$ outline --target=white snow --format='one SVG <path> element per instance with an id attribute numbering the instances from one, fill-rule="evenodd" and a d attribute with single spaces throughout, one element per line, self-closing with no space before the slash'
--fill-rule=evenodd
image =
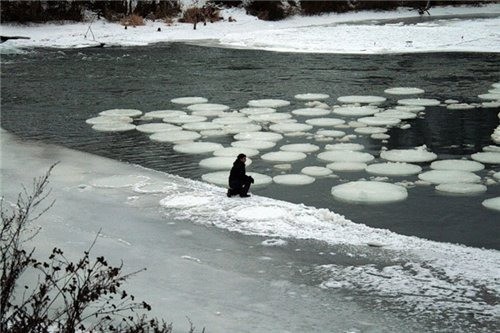
<path id="1" fill-rule="evenodd" d="M 356 21 L 418 17 L 417 11 L 404 8 L 394 11 L 372 11 L 300 17 L 294 16 L 282 21 L 274 22 L 259 21 L 256 17 L 246 15 L 244 10 L 235 8 L 221 11 L 224 18 L 232 16 L 237 22 L 225 21 L 207 25 L 194 30 L 192 24 L 177 23 L 168 27 L 161 21 L 146 21 L 145 25 L 125 30 L 121 25 L 100 20 L 93 22 L 91 27 L 95 40 L 85 36 L 90 23 L 73 23 L 64 25 L 64 29 L 58 24 L 36 24 L 26 25 L 2 24 L 2 35 L 28 36 L 29 40 L 20 39 L 7 41 L 1 45 L 5 52 L 23 48 L 42 47 L 75 48 L 94 46 L 104 43 L 108 45 L 143 45 L 160 42 L 185 41 L 208 41 L 221 46 L 291 52 L 360 53 L 370 54 L 379 53 L 472 51 L 499 52 L 498 33 L 499 17 L 483 19 L 465 18 L 459 20 L 443 19 L 436 23 L 408 24 L 387 24 L 375 25 L 357 24 Z M 432 15 L 455 15 L 481 13 L 500 13 L 500 4 L 491 4 L 483 7 L 433 7 L 431 11 Z M 348 21 L 351 24 L 334 24 Z M 156 31 L 161 26 L 162 32 Z"/>

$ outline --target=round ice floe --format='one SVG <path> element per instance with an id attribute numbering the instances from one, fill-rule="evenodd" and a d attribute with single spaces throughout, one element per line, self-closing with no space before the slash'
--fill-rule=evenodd
<path id="1" fill-rule="evenodd" d="M 423 170 L 420 166 L 412 164 L 396 162 L 388 162 L 386 163 L 378 163 L 367 166 L 365 170 L 369 173 L 372 174 L 388 176 L 406 176 L 420 173 Z"/>
<path id="2" fill-rule="evenodd" d="M 211 158 L 202 159 L 199 163 L 200 167 L 216 170 L 229 170 L 232 168 L 233 164 L 236 159 L 236 157 L 209 157 Z M 250 166 L 252 162 L 250 158 L 247 158 L 246 162 L 246 166 Z"/>
<path id="3" fill-rule="evenodd" d="M 278 122 L 292 118 L 291 114 L 285 113 L 269 113 L 267 114 L 249 115 L 248 118 L 258 122 Z"/>
<path id="4" fill-rule="evenodd" d="M 198 104 L 190 105 L 186 108 L 191 111 L 225 111 L 229 109 L 229 106 L 221 104 L 204 103 L 202 104 Z"/>
<path id="5" fill-rule="evenodd" d="M 133 130 L 137 127 L 136 126 L 132 124 L 123 122 L 116 122 L 114 123 L 102 123 L 93 125 L 92 128 L 93 129 L 97 131 L 106 132 L 123 132 Z"/>
<path id="6" fill-rule="evenodd" d="M 307 155 L 301 152 L 281 151 L 277 151 L 279 152 L 273 152 L 267 153 L 261 156 L 262 161 L 263 160 L 275 162 L 289 162 L 301 160 L 306 159 Z"/>
<path id="7" fill-rule="evenodd" d="M 313 177 L 324 177 L 332 174 L 332 170 L 328 168 L 317 166 L 307 166 L 309 167 L 304 167 L 300 172 L 304 174 Z"/>
<path id="8" fill-rule="evenodd" d="M 383 159 L 394 162 L 405 162 L 412 163 L 429 162 L 435 160 L 437 157 L 437 155 L 424 149 L 417 148 L 415 149 L 398 149 L 383 151 L 381 152 L 380 157 Z"/>
<path id="9" fill-rule="evenodd" d="M 378 96 L 360 95 L 353 95 L 351 96 L 343 96 L 336 98 L 339 102 L 348 104 L 350 103 L 354 103 L 369 104 L 373 103 L 374 104 L 381 103 L 386 101 L 385 97 Z"/>
<path id="10" fill-rule="evenodd" d="M 340 125 L 345 123 L 345 120 L 336 118 L 316 118 L 314 119 L 309 119 L 305 121 L 305 123 L 314 126 L 328 127 L 332 127 Z"/>
<path id="11" fill-rule="evenodd" d="M 500 152 L 479 152 L 474 154 L 473 155 L 472 153 L 471 158 L 476 161 L 487 164 L 500 164 Z"/>
<path id="12" fill-rule="evenodd" d="M 481 107 L 486 108 L 496 108 L 500 107 L 500 101 L 496 101 L 492 102 L 483 102 L 481 103 Z"/>
<path id="13" fill-rule="evenodd" d="M 171 123 L 176 124 L 182 124 L 196 122 L 203 122 L 207 120 L 207 118 L 202 116 L 184 115 L 180 115 L 178 116 L 171 116 L 163 118 L 163 122 Z"/>
<path id="14" fill-rule="evenodd" d="M 101 188 L 116 188 L 131 187 L 146 183 L 149 179 L 149 177 L 137 175 L 116 175 L 112 176 L 95 179 L 90 181 L 90 185 Z"/>
<path id="15" fill-rule="evenodd" d="M 334 130 L 318 130 L 316 133 L 316 135 L 328 137 L 335 138 L 337 138 L 345 136 L 346 133 L 342 131 Z"/>
<path id="16" fill-rule="evenodd" d="M 276 109 L 272 108 L 245 108 L 240 110 L 241 113 L 249 115 L 257 115 L 275 113 L 276 111 Z"/>
<path id="17" fill-rule="evenodd" d="M 163 199 L 159 202 L 161 206 L 168 208 L 175 208 L 180 209 L 196 207 L 201 207 L 205 206 L 210 203 L 210 198 L 206 196 L 197 195 L 189 194 L 177 194 L 170 196 Z"/>
<path id="18" fill-rule="evenodd" d="M 188 141 L 195 140 L 200 138 L 201 136 L 199 133 L 191 131 L 187 131 L 181 130 L 182 131 L 168 132 L 161 132 L 153 134 L 150 137 L 151 140 L 159 142 L 167 142 Z"/>
<path id="19" fill-rule="evenodd" d="M 447 193 L 456 194 L 476 194 L 484 192 L 488 189 L 486 186 L 481 184 L 467 183 L 443 183 L 445 184 L 440 184 L 435 187 L 438 191 Z"/>
<path id="20" fill-rule="evenodd" d="M 119 122 L 130 123 L 134 121 L 131 117 L 119 116 L 100 116 L 96 117 L 90 118 L 86 120 L 86 123 L 92 125 L 102 124 L 115 123 Z"/>
<path id="21" fill-rule="evenodd" d="M 486 100 L 500 100 L 500 93 L 485 93 L 487 94 L 482 94 L 478 95 L 478 98 Z"/>
<path id="22" fill-rule="evenodd" d="M 423 89 L 411 87 L 393 87 L 395 88 L 391 88 L 384 90 L 384 93 L 388 94 L 397 95 L 404 95 L 421 94 L 425 92 Z"/>
<path id="23" fill-rule="evenodd" d="M 202 175 L 202 180 L 214 184 L 225 187 L 228 186 L 229 170 L 225 171 L 220 171 L 209 173 Z M 251 176 L 254 180 L 254 184 L 252 184 L 252 187 L 266 185 L 272 183 L 272 178 L 266 175 L 252 172 L 247 172 L 247 175 Z"/>
<path id="24" fill-rule="evenodd" d="M 213 154 L 214 156 L 225 157 L 234 157 L 234 158 L 241 153 L 245 154 L 247 157 L 251 157 L 255 156 L 259 154 L 259 151 L 254 149 L 247 148 L 231 147 L 226 147 L 214 151 Z"/>
<path id="25" fill-rule="evenodd" d="M 408 112 L 413 112 L 417 113 L 425 110 L 425 106 L 415 105 L 399 105 L 394 107 L 395 109 Z"/>
<path id="26" fill-rule="evenodd" d="M 255 107 L 262 107 L 275 108 L 282 107 L 290 105 L 290 102 L 285 100 L 277 99 L 261 99 L 257 100 L 250 100 L 247 104 L 248 106 Z"/>
<path id="27" fill-rule="evenodd" d="M 195 104 L 206 103 L 209 101 L 205 98 L 201 97 L 180 97 L 182 98 L 177 98 L 171 99 L 171 102 L 177 104 L 188 105 Z"/>
<path id="28" fill-rule="evenodd" d="M 381 111 L 379 108 L 371 106 L 346 106 L 344 107 L 334 108 L 332 112 L 339 115 L 346 116 L 356 117 L 369 116 L 373 115 Z"/>
<path id="29" fill-rule="evenodd" d="M 374 159 L 374 156 L 368 153 L 355 151 L 331 150 L 320 153 L 317 157 L 322 160 L 330 162 L 368 162 Z"/>
<path id="30" fill-rule="evenodd" d="M 249 148 L 258 150 L 262 150 L 269 149 L 275 146 L 276 142 L 271 141 L 251 140 L 242 140 L 240 141 L 236 141 L 231 143 L 232 147 L 245 148 Z"/>
<path id="31" fill-rule="evenodd" d="M 280 123 L 278 124 L 274 124 L 269 126 L 269 129 L 276 132 L 286 133 L 287 132 L 303 132 L 308 131 L 314 127 L 311 125 L 299 123 Z"/>
<path id="32" fill-rule="evenodd" d="M 226 133 L 231 134 L 235 134 L 243 132 L 247 132 L 260 131 L 262 128 L 262 126 L 256 124 L 248 123 L 245 123 L 241 124 L 232 124 L 224 125 L 223 129 Z"/>
<path id="33" fill-rule="evenodd" d="M 497 172 L 493 174 L 493 178 L 499 181 L 500 181 L 500 172 Z"/>
<path id="34" fill-rule="evenodd" d="M 498 83 L 493 83 L 491 86 L 495 88 L 500 88 L 500 82 L 496 82 Z"/>
<path id="35" fill-rule="evenodd" d="M 285 151 L 299 152 L 308 153 L 314 152 L 319 150 L 320 148 L 316 145 L 308 143 L 300 143 L 298 144 L 290 144 L 284 145 L 280 147 L 280 150 Z"/>
<path id="36" fill-rule="evenodd" d="M 117 116 L 136 117 L 142 115 L 142 111 L 135 109 L 109 109 L 111 110 L 106 110 L 99 113 L 99 115 L 104 116 Z"/>
<path id="37" fill-rule="evenodd" d="M 466 160 L 452 159 L 447 160 L 441 160 L 432 162 L 430 166 L 431 169 L 440 170 L 456 170 L 473 172 L 478 171 L 484 169 L 484 165 L 480 163 L 475 161 Z"/>
<path id="38" fill-rule="evenodd" d="M 213 120 L 213 123 L 225 125 L 244 124 L 246 124 L 252 122 L 252 120 L 246 117 L 225 117 L 221 118 L 217 118 Z"/>
<path id="39" fill-rule="evenodd" d="M 372 126 L 391 126 L 399 124 L 401 121 L 401 119 L 388 117 L 377 117 L 373 116 L 375 117 L 367 117 L 359 118 L 358 121 L 367 125 Z"/>
<path id="40" fill-rule="evenodd" d="M 210 142 L 190 142 L 192 143 L 188 143 L 178 144 L 173 147 L 173 150 L 179 152 L 189 154 L 200 154 L 211 153 L 216 150 L 223 148 L 222 144 Z"/>
<path id="41" fill-rule="evenodd" d="M 386 140 L 390 138 L 390 135 L 383 133 L 375 133 L 370 135 L 370 138 L 376 140 Z"/>
<path id="42" fill-rule="evenodd" d="M 448 109 L 453 110 L 463 110 L 474 109 L 475 107 L 475 106 L 465 103 L 459 103 L 455 104 L 449 104 L 445 107 Z"/>
<path id="43" fill-rule="evenodd" d="M 396 101 L 401 105 L 406 105 L 425 106 L 435 106 L 440 105 L 441 101 L 434 99 L 418 98 L 414 98 L 416 99 L 403 99 Z"/>
<path id="44" fill-rule="evenodd" d="M 333 187 L 331 191 L 333 197 L 339 200 L 356 203 L 385 203 L 401 201 L 406 199 L 408 195 L 406 188 L 398 185 L 375 181 L 355 181 L 339 185 Z"/>
<path id="45" fill-rule="evenodd" d="M 500 152 L 500 146 L 492 145 L 487 146 L 483 147 L 483 151 L 488 152 Z"/>
<path id="46" fill-rule="evenodd" d="M 359 134 L 365 134 L 369 135 L 373 134 L 384 133 L 388 131 L 388 129 L 387 128 L 371 126 L 366 126 L 368 127 L 363 127 L 355 128 L 354 131 L 355 132 Z"/>
<path id="47" fill-rule="evenodd" d="M 151 111 L 144 114 L 145 117 L 155 118 L 162 119 L 166 117 L 179 116 L 188 114 L 184 111 L 176 110 L 157 110 L 155 111 Z"/>
<path id="48" fill-rule="evenodd" d="M 138 125 L 136 126 L 136 130 L 146 133 L 153 133 L 169 131 L 177 131 L 182 130 L 182 128 L 171 124 L 161 123 L 148 123 L 150 124 L 146 124 Z"/>
<path id="49" fill-rule="evenodd" d="M 159 182 L 161 183 L 151 183 L 145 184 L 141 183 L 135 186 L 134 188 L 134 192 L 141 193 L 167 193 L 172 191 L 173 190 L 177 189 L 178 186 L 174 183 L 165 183 Z"/>
<path id="50" fill-rule="evenodd" d="M 273 132 L 243 132 L 234 136 L 234 139 L 239 140 L 256 140 L 267 141 L 271 141 L 275 142 L 280 140 L 283 139 L 283 135 Z"/>
<path id="51" fill-rule="evenodd" d="M 307 185 L 313 183 L 315 180 L 315 178 L 304 174 L 286 174 L 284 175 L 280 175 L 273 177 L 273 181 L 278 184 L 287 185 Z"/>
<path id="52" fill-rule="evenodd" d="M 493 89 L 489 89 L 488 92 L 491 93 L 496 94 L 500 94 L 500 88 L 495 88 Z"/>
<path id="53" fill-rule="evenodd" d="M 378 117 L 385 117 L 401 119 L 401 120 L 414 119 L 418 116 L 418 115 L 412 112 L 405 111 L 394 109 L 390 109 L 385 111 L 377 113 L 373 116 Z"/>
<path id="54" fill-rule="evenodd" d="M 356 151 L 363 150 L 364 148 L 364 146 L 360 144 L 356 143 L 337 143 L 335 144 L 327 144 L 325 147 L 326 150 L 341 150 Z"/>
<path id="55" fill-rule="evenodd" d="M 292 114 L 302 116 L 312 116 L 310 117 L 318 116 L 322 116 L 330 114 L 331 111 L 326 109 L 318 108 L 302 108 L 300 109 L 296 109 L 292 111 Z"/>
<path id="56" fill-rule="evenodd" d="M 223 116 L 224 112 L 223 111 L 215 110 L 197 110 L 199 111 L 195 111 L 191 112 L 191 115 L 195 116 L 210 117 L 216 117 Z"/>
<path id="57" fill-rule="evenodd" d="M 364 171 L 367 166 L 367 164 L 362 162 L 334 162 L 332 163 L 328 163 L 326 167 L 331 170 L 338 172 L 343 172 Z"/>
<path id="58" fill-rule="evenodd" d="M 443 102 L 446 104 L 455 104 L 459 103 L 459 101 L 454 99 L 448 99 Z"/>
<path id="59" fill-rule="evenodd" d="M 297 99 L 299 100 L 314 101 L 316 101 L 323 100 L 329 98 L 330 96 L 326 94 L 316 93 L 306 93 L 302 94 L 298 94 L 293 97 Z"/>
<path id="60" fill-rule="evenodd" d="M 418 175 L 418 178 L 424 181 L 436 184 L 452 183 L 456 183 L 458 181 L 462 183 L 474 183 L 478 182 L 482 179 L 475 174 L 471 172 L 455 170 L 431 170 Z"/>
<path id="61" fill-rule="evenodd" d="M 182 125 L 182 128 L 186 130 L 195 131 L 200 131 L 213 130 L 222 129 L 224 125 L 211 122 L 194 122 L 192 123 L 186 123 Z"/>
<path id="62" fill-rule="evenodd" d="M 226 136 L 228 133 L 222 129 L 215 129 L 213 130 L 203 130 L 199 132 L 202 136 L 203 137 L 219 137 Z"/>
<path id="63" fill-rule="evenodd" d="M 497 197 L 493 198 L 487 199 L 482 202 L 482 205 L 487 208 L 495 210 L 500 211 L 500 197 Z"/>

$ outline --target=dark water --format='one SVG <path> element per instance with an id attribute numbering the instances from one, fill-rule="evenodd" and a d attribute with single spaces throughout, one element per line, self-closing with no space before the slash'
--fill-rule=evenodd
<path id="1" fill-rule="evenodd" d="M 328 93 L 331 97 L 327 102 L 332 105 L 337 97 L 345 95 L 383 95 L 383 89 L 400 86 L 418 87 L 427 91 L 423 98 L 456 99 L 462 102 L 480 102 L 476 95 L 484 93 L 500 78 L 500 54 L 441 53 L 406 55 L 370 55 L 292 54 L 202 47 L 179 44 L 168 44 L 140 48 L 111 48 L 56 51 L 42 49 L 25 55 L 2 55 L 1 91 L 2 95 L 1 126 L 21 137 L 54 143 L 195 179 L 208 171 L 198 167 L 199 160 L 209 156 L 185 155 L 174 152 L 171 145 L 150 141 L 147 135 L 135 131 L 126 133 L 105 133 L 93 131 L 84 120 L 110 108 L 137 108 L 145 112 L 162 109 L 179 109 L 169 99 L 186 96 L 204 96 L 214 103 L 226 104 L 235 109 L 245 107 L 248 99 L 279 98 L 292 101 L 292 105 L 282 111 L 303 107 L 303 103 L 294 100 L 294 94 L 310 92 Z M 479 247 L 500 249 L 500 213 L 481 207 L 482 200 L 500 195 L 500 185 L 489 185 L 486 194 L 471 196 L 446 196 L 438 194 L 432 186 L 410 188 L 408 200 L 398 203 L 379 205 L 358 205 L 334 201 L 330 193 L 331 187 L 347 179 L 370 178 L 367 173 L 345 173 L 338 179 L 321 179 L 310 185 L 292 188 L 274 184 L 253 193 L 299 203 L 328 208 L 354 221 L 404 234 Z M 492 143 L 490 136 L 498 122 L 498 109 L 448 110 L 443 107 L 428 107 L 424 118 L 409 121 L 412 127 L 407 130 L 391 129 L 387 148 L 407 148 L 425 145 L 442 159 L 467 157 Z M 249 170 L 273 176 L 281 173 L 270 164 L 255 157 Z M 353 141 L 364 144 L 367 151 L 378 157 L 382 145 L 380 141 L 360 136 Z M 313 156 L 294 164 L 291 173 L 298 173 L 305 165 L 325 165 Z M 476 173 L 484 178 L 493 170 L 498 171 L 499 165 L 487 165 L 486 170 Z M 277 145 L 298 142 L 305 142 L 303 138 L 286 138 Z M 229 145 L 231 138 L 207 139 Z M 387 106 L 395 105 L 397 96 L 388 96 Z M 417 176 L 393 179 L 415 181 Z"/>

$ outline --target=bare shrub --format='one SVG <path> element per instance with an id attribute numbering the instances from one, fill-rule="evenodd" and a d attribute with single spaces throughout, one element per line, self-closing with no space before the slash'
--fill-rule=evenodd
<path id="1" fill-rule="evenodd" d="M 132 14 L 121 19 L 120 21 L 121 25 L 126 26 L 134 26 L 132 27 L 140 26 L 144 25 L 144 18 L 141 16 L 134 14 Z"/>
<path id="2" fill-rule="evenodd" d="M 0 332 L 24 333 L 25 332 L 55 333 L 96 332 L 122 332 L 126 333 L 139 332 L 172 333 L 172 325 L 157 319 L 149 319 L 143 312 L 151 310 L 150 304 L 140 301 L 123 289 L 124 282 L 137 272 L 122 274 L 122 264 L 114 266 L 101 256 L 91 260 L 90 253 L 95 241 L 78 261 L 70 261 L 59 248 L 54 248 L 46 261 L 40 261 L 34 257 L 34 249 L 26 250 L 26 242 L 36 237 L 37 229 L 33 229 L 32 223 L 51 207 L 53 202 L 45 206 L 43 202 L 51 191 L 47 191 L 48 179 L 53 165 L 44 176 L 34 179 L 31 191 L 23 188 L 15 203 L 9 203 L 4 198 L 0 198 L 2 224 L 0 228 Z M 38 278 L 30 285 L 19 286 L 21 276 L 28 272 Z M 192 323 L 190 332 L 195 332 Z"/>

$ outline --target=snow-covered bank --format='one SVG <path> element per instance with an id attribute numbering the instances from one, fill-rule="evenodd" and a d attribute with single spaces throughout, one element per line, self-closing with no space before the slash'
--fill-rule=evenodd
<path id="1" fill-rule="evenodd" d="M 209 228 L 214 226 L 239 233 L 267 237 L 270 244 L 281 244 L 285 241 L 302 240 L 322 241 L 335 248 L 335 253 L 352 259 L 353 263 L 331 260 L 332 264 L 323 265 L 317 268 L 329 272 L 321 287 L 366 292 L 373 296 L 390 297 L 409 306 L 409 312 L 433 314 L 444 313 L 448 318 L 463 317 L 473 312 L 476 319 L 490 322 L 499 316 L 499 307 L 496 301 L 500 293 L 500 256 L 498 251 L 472 248 L 399 235 L 387 230 L 376 229 L 352 222 L 328 210 L 309 207 L 257 196 L 248 199 L 226 198 L 224 189 L 203 183 L 58 147 L 20 143 L 2 131 L 2 194 L 12 196 L 21 174 L 26 179 L 29 173 L 39 174 L 54 161 L 61 160 L 52 178 L 64 207 L 50 227 L 54 227 L 71 241 L 82 242 L 82 237 L 73 239 L 75 230 L 104 228 L 103 232 L 112 242 L 132 251 L 132 255 L 146 258 L 155 252 L 165 256 L 165 251 L 177 251 L 168 244 L 151 242 L 147 235 L 141 240 L 135 239 L 154 215 L 156 221 L 190 221 Z M 114 208 L 103 216 L 96 207 L 89 205 L 90 201 L 81 201 L 81 196 Z M 133 213 L 133 218 L 119 222 L 113 212 L 121 216 L 120 207 Z M 184 258 L 198 263 L 199 258 L 191 253 L 183 253 Z M 85 216 L 85 225 L 81 224 L 81 213 Z M 155 280 L 149 283 L 155 285 L 162 282 Z M 457 303 L 468 305 L 458 309 Z"/>
<path id="2" fill-rule="evenodd" d="M 221 12 L 226 21 L 212 24 L 201 25 L 194 31 L 192 24 L 177 23 L 169 27 L 162 21 L 146 21 L 146 25 L 127 29 L 118 24 L 99 20 L 91 24 L 89 31 L 89 23 L 50 24 L 22 26 L 9 24 L 0 26 L 2 35 L 13 36 L 25 36 L 31 39 L 10 40 L 0 45 L 0 52 L 9 52 L 21 48 L 46 47 L 73 48 L 99 46 L 102 42 L 107 46 L 139 46 L 153 43 L 183 41 L 197 42 L 216 41 L 211 43 L 219 46 L 291 52 L 364 53 L 368 54 L 379 53 L 430 52 L 462 51 L 471 52 L 500 52 L 500 17 L 474 18 L 474 15 L 487 14 L 491 15 L 500 14 L 500 4 L 492 4 L 482 7 L 437 7 L 431 9 L 431 16 L 422 17 L 421 23 L 406 24 L 392 21 L 382 25 L 383 20 L 418 18 L 416 10 L 403 9 L 389 12 L 362 12 L 303 17 L 296 16 L 277 22 L 262 21 L 252 16 L 246 15 L 243 9 L 226 9 Z M 379 24 L 366 24 L 367 20 L 376 20 Z M 227 21 L 230 16 L 237 21 L 233 22 Z"/>

